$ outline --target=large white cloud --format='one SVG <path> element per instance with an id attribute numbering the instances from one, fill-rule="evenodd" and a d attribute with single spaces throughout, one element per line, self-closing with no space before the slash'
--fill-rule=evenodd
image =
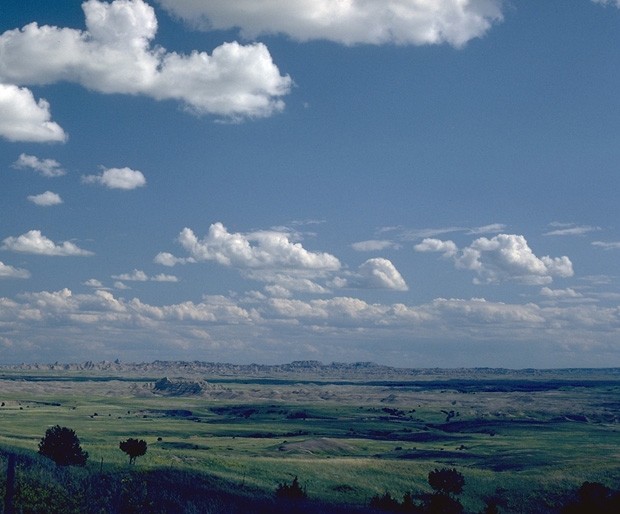
<path id="1" fill-rule="evenodd" d="M 281 297 L 289 297 L 294 292 L 314 294 L 326 294 L 335 288 L 374 289 L 386 289 L 396 291 L 407 291 L 408 287 L 403 277 L 389 260 L 384 258 L 373 258 L 366 261 L 356 270 L 344 269 L 338 258 L 326 252 L 315 252 L 307 250 L 300 242 L 294 241 L 301 236 L 286 229 L 261 230 L 247 233 L 230 233 L 222 223 L 218 222 L 210 226 L 208 234 L 200 240 L 190 228 L 183 229 L 178 237 L 178 241 L 188 253 L 189 257 L 178 257 L 166 252 L 159 253 L 153 260 L 157 263 L 168 266 L 193 262 L 212 261 L 224 266 L 235 267 L 247 278 L 267 284 L 264 289 L 270 296 Z"/>
<path id="2" fill-rule="evenodd" d="M 88 294 L 75 294 L 68 289 L 20 294 L 16 299 L 0 297 L 0 338 L 12 343 L 15 349 L 36 347 L 40 359 L 58 359 L 59 351 L 74 359 L 124 357 L 134 349 L 133 358 L 148 359 L 183 355 L 189 358 L 210 358 L 212 349 L 223 349 L 217 359 L 236 360 L 238 346 L 254 353 L 244 355 L 247 360 L 257 358 L 290 361 L 292 356 L 309 358 L 298 344 L 309 339 L 325 359 L 337 356 L 351 360 L 367 359 L 404 366 L 418 366 L 420 353 L 433 347 L 434 362 L 475 365 L 486 364 L 490 349 L 502 358 L 511 365 L 533 365 L 545 356 L 525 357 L 520 350 L 526 347 L 534 353 L 547 353 L 547 362 L 570 362 L 577 353 L 580 359 L 592 354 L 589 348 L 596 344 L 600 350 L 593 362 L 601 366 L 617 360 L 617 341 L 620 330 L 620 309 L 617 305 L 606 307 L 592 303 L 540 306 L 533 303 L 515 304 L 475 299 L 441 298 L 419 305 L 370 303 L 359 298 L 344 296 L 309 300 L 281 297 L 266 298 L 259 293 L 240 297 L 208 296 L 198 302 L 188 301 L 164 305 L 152 305 L 137 298 L 129 299 L 114 296 L 110 291 L 98 290 Z M 446 351 L 458 354 L 451 360 L 441 353 Z M 566 359 L 549 361 L 550 356 Z M 28 353 L 22 352 L 19 359 L 27 357 Z"/>
<path id="3" fill-rule="evenodd" d="M 341 266 L 339 260 L 333 255 L 327 253 L 307 251 L 300 243 L 291 241 L 288 233 L 276 231 L 258 231 L 244 234 L 240 233 L 230 233 L 223 224 L 218 222 L 211 225 L 208 233 L 203 239 L 199 239 L 190 228 L 183 229 L 178 238 L 179 242 L 195 261 L 213 261 L 226 266 L 253 269 L 292 269 L 326 271 L 338 270 Z"/>
<path id="4" fill-rule="evenodd" d="M 142 172 L 126 167 L 121 168 L 104 168 L 101 174 L 84 176 L 82 179 L 84 183 L 96 183 L 108 188 L 113 189 L 132 190 L 146 185 L 146 180 Z"/>
<path id="5" fill-rule="evenodd" d="M 178 100 L 196 114 L 213 114 L 230 118 L 267 116 L 283 108 L 282 96 L 288 93 L 292 82 L 289 77 L 281 75 L 265 45 L 259 43 L 244 45 L 234 42 L 226 43 L 214 49 L 211 54 L 195 51 L 188 55 L 182 55 L 151 44 L 157 30 L 157 21 L 153 8 L 141 0 L 117 0 L 111 3 L 89 0 L 82 4 L 86 20 L 87 31 L 49 26 L 40 26 L 34 22 L 20 29 L 9 30 L 0 36 L 0 81 L 19 85 L 38 84 L 49 84 L 61 81 L 75 82 L 95 91 L 107 93 L 143 94 L 159 100 Z M 23 96 L 27 90 L 17 90 L 14 86 L 5 86 L 14 97 L 20 91 Z M 41 102 L 39 109 L 47 112 L 47 104 Z"/>
<path id="6" fill-rule="evenodd" d="M 471 245 L 459 250 L 454 242 L 431 239 L 426 239 L 414 247 L 417 252 L 440 252 L 446 257 L 452 258 L 457 268 L 474 271 L 477 275 L 476 282 L 492 283 L 510 280 L 533 285 L 551 284 L 553 277 L 569 277 L 574 274 L 572 264 L 569 258 L 565 256 L 554 258 L 548 256 L 538 257 L 533 253 L 526 240 L 522 235 L 506 234 L 500 234 L 490 239 L 483 237 L 474 240 Z"/>
<path id="7" fill-rule="evenodd" d="M 146 304 L 135 298 L 129 301 L 116 297 L 108 291 L 98 290 L 91 294 L 74 294 L 68 287 L 58 291 L 44 291 L 21 294 L 19 302 L 5 302 L 4 319 L 14 318 L 24 320 L 62 319 L 80 324 L 90 324 L 107 323 L 117 327 L 130 328 L 136 324 L 144 325 L 155 321 L 194 321 L 220 323 L 238 323 L 256 321 L 260 318 L 255 311 L 242 308 L 229 299 L 222 297 L 206 297 L 200 304 L 188 301 L 177 304 L 158 306 Z"/>
<path id="8" fill-rule="evenodd" d="M 458 48 L 473 38 L 484 36 L 494 22 L 502 20 L 501 0 L 234 0 L 211 0 L 207 2 L 200 0 L 156 0 L 167 10 L 197 26 L 207 29 L 240 28 L 242 35 L 251 39 L 261 34 L 284 33 L 297 40 L 325 39 L 349 45 L 361 43 L 368 44 L 380 44 L 389 43 L 414 45 L 448 43 Z"/>
<path id="9" fill-rule="evenodd" d="M 0 136 L 12 142 L 66 142 L 67 136 L 61 126 L 52 121 L 48 102 L 42 98 L 37 102 L 29 89 L 10 84 L 0 83 Z M 0 62 L 2 61 L 3 51 L 0 35 Z M 0 71 L 0 82 L 4 81 Z"/>
<path id="10" fill-rule="evenodd" d="M 0 260 L 0 279 L 7 278 L 18 278 L 23 279 L 30 278 L 30 272 L 24 269 L 14 267 L 10 265 L 5 264 Z"/>
<path id="11" fill-rule="evenodd" d="M 57 244 L 45 236 L 38 230 L 31 230 L 26 233 L 16 237 L 12 236 L 8 237 L 3 240 L 2 249 L 16 252 L 54 256 L 89 256 L 94 254 L 89 251 L 81 249 L 72 242 L 67 241 Z"/>

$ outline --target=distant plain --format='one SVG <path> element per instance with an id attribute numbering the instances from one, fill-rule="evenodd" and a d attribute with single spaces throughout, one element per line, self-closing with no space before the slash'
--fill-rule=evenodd
<path id="1" fill-rule="evenodd" d="M 180 469 L 209 475 L 271 494 L 279 483 L 298 477 L 310 497 L 334 504 L 367 505 L 371 497 L 388 492 L 398 499 L 408 490 L 416 494 L 428 492 L 427 475 L 431 469 L 454 466 L 466 477 L 462 500 L 467 512 L 481 512 L 487 498 L 497 499 L 503 512 L 535 512 L 533 505 L 546 505 L 550 510 L 584 481 L 596 481 L 620 490 L 620 369 L 498 371 L 493 369 L 427 370 L 403 370 L 367 364 L 334 365 L 306 362 L 280 366 L 244 366 L 164 362 L 138 365 L 106 363 L 71 366 L 16 366 L 0 368 L 0 447 L 34 452 L 47 427 L 58 424 L 74 428 L 90 458 L 89 468 L 127 468 L 127 457 L 118 449 L 118 442 L 131 436 L 147 440 L 148 453 L 137 460 L 137 469 Z"/>

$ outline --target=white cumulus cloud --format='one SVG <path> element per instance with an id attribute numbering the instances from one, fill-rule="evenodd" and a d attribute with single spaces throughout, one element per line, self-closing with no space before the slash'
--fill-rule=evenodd
<path id="1" fill-rule="evenodd" d="M 431 239 L 427 239 L 413 248 L 419 252 L 440 252 L 446 257 L 452 258 L 457 268 L 473 271 L 478 275 L 475 282 L 494 283 L 510 280 L 526 284 L 539 285 L 552 283 L 553 277 L 569 277 L 574 274 L 572 264 L 569 258 L 565 256 L 554 258 L 548 256 L 538 257 L 533 253 L 526 240 L 522 235 L 506 234 L 499 234 L 491 239 L 484 237 L 474 240 L 472 244 L 459 250 L 454 242 Z"/>
<path id="2" fill-rule="evenodd" d="M 93 279 L 89 279 L 83 283 L 85 285 L 89 287 L 95 288 L 100 289 L 98 288 L 103 288 L 103 286 L 102 282 L 97 279 L 91 278 Z"/>
<path id="3" fill-rule="evenodd" d="M 457 254 L 458 248 L 454 242 L 449 240 L 445 241 L 433 238 L 425 238 L 420 244 L 415 245 L 414 249 L 419 252 L 436 252 L 443 253 L 446 257 L 451 257 Z"/>
<path id="4" fill-rule="evenodd" d="M 113 189 L 132 190 L 146 185 L 146 180 L 142 172 L 126 167 L 121 168 L 105 168 L 101 174 L 84 176 L 82 179 L 84 183 L 96 183 L 108 188 Z"/>
<path id="5" fill-rule="evenodd" d="M 60 196 L 56 193 L 49 191 L 36 195 L 30 195 L 26 198 L 36 205 L 41 206 L 52 206 L 62 204 L 63 202 Z"/>
<path id="6" fill-rule="evenodd" d="M 282 33 L 301 41 L 324 39 L 348 45 L 359 44 L 385 44 L 418 45 L 447 43 L 459 48 L 472 39 L 483 36 L 493 24 L 502 20 L 501 0 L 386 0 L 380 1 L 350 0 L 213 0 L 206 2 L 199 0 L 157 0 L 163 7 L 192 24 L 207 29 L 222 29 L 239 28 L 243 37 L 254 38 L 261 34 L 273 34 Z"/>
<path id="7" fill-rule="evenodd" d="M 228 118 L 268 116 L 284 107 L 281 97 L 289 92 L 292 84 L 290 77 L 281 75 L 266 46 L 259 43 L 244 45 L 234 42 L 224 43 L 210 53 L 195 51 L 187 55 L 166 51 L 163 47 L 151 45 L 159 26 L 153 8 L 142 0 L 116 0 L 110 3 L 88 0 L 82 4 L 87 30 L 83 31 L 31 23 L 20 29 L 9 30 L 0 35 L 0 81 L 10 84 L 39 85 L 65 81 L 77 83 L 91 90 L 106 93 L 139 94 L 146 95 L 158 100 L 178 100 L 196 114 L 212 114 Z M 57 141 L 65 139 L 61 129 L 50 126 L 47 104 L 41 101 L 37 107 L 46 117 L 40 116 L 39 123 L 47 122 L 48 141 L 53 133 Z M 19 125 L 15 122 L 7 124 L 3 134 L 19 139 Z M 3 86 L 12 97 L 29 94 L 28 90 L 19 90 L 13 86 Z M 23 109 L 14 109 L 13 117 Z M 11 102 L 0 103 L 10 107 Z"/>
<path id="8" fill-rule="evenodd" d="M 30 271 L 23 269 L 14 267 L 10 265 L 5 264 L 0 260 L 0 279 L 7 278 L 16 278 L 25 279 L 30 278 Z"/>
<path id="9" fill-rule="evenodd" d="M 243 234 L 239 233 L 230 233 L 223 224 L 218 222 L 211 225 L 208 233 L 203 239 L 199 239 L 190 228 L 184 228 L 177 239 L 181 245 L 195 261 L 213 261 L 226 266 L 253 269 L 301 269 L 333 271 L 339 269 L 341 265 L 336 257 L 327 253 L 307 251 L 300 243 L 291 241 L 289 233 L 274 231 L 260 231 Z"/>
<path id="10" fill-rule="evenodd" d="M 197 262 L 192 258 L 185 258 L 177 257 L 168 252 L 159 252 L 152 261 L 155 263 L 169 267 L 172 267 L 178 264 L 185 264 L 191 262 Z"/>
<path id="11" fill-rule="evenodd" d="M 31 169 L 45 177 L 52 178 L 62 176 L 66 174 L 66 172 L 56 160 L 52 159 L 39 159 L 38 157 L 22 153 L 13 164 L 12 167 L 18 169 Z"/>
<path id="12" fill-rule="evenodd" d="M 221 222 L 211 224 L 207 235 L 200 239 L 190 228 L 184 228 L 176 239 L 188 253 L 189 257 L 178 257 L 166 252 L 159 253 L 154 260 L 158 264 L 169 266 L 191 262 L 212 261 L 224 266 L 236 268 L 245 278 L 264 283 L 264 291 L 271 297 L 290 297 L 294 292 L 308 294 L 329 294 L 333 288 L 374 289 L 383 289 L 397 291 L 407 291 L 408 287 L 403 277 L 391 262 L 384 258 L 370 258 L 354 270 L 344 269 L 339 259 L 330 253 L 307 250 L 297 239 L 302 236 L 285 228 L 266 230 L 260 230 L 246 233 L 230 232 Z"/>
<path id="13" fill-rule="evenodd" d="M 89 256 L 94 254 L 89 251 L 81 249 L 73 243 L 67 241 L 57 244 L 45 236 L 38 230 L 31 230 L 17 237 L 8 237 L 3 240 L 2 249 L 16 252 L 54 256 Z"/>
<path id="14" fill-rule="evenodd" d="M 51 115 L 48 102 L 42 98 L 36 101 L 31 91 L 27 88 L 5 83 L 0 83 L 0 136 L 12 142 L 63 142 L 67 141 L 67 136 L 61 126 L 51 120 Z M 3 50 L 0 42 L 0 61 L 2 60 Z M 0 71 L 0 82 L 4 81 Z"/>
<path id="15" fill-rule="evenodd" d="M 350 272 L 346 276 L 340 283 L 336 280 L 334 285 L 341 287 L 346 287 L 364 289 L 386 289 L 398 291 L 407 291 L 408 287 L 402 276 L 390 260 L 383 258 L 372 258 L 361 264 L 356 272 Z"/>

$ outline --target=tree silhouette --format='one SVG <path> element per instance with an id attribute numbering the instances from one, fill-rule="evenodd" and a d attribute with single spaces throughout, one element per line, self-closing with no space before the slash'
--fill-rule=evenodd
<path id="1" fill-rule="evenodd" d="M 442 468 L 441 470 L 436 469 L 428 473 L 428 480 L 429 484 L 436 492 L 446 494 L 461 494 L 464 484 L 464 478 L 462 474 L 455 469 Z"/>
<path id="2" fill-rule="evenodd" d="M 145 454 L 147 450 L 147 443 L 143 440 L 139 440 L 130 438 L 125 441 L 121 441 L 119 444 L 119 448 L 129 456 L 129 461 L 130 465 L 135 463 L 136 458 Z"/>
<path id="3" fill-rule="evenodd" d="M 588 514 L 592 513 L 601 514 L 610 514 L 620 512 L 620 491 L 614 491 L 601 483 L 595 482 L 589 482 L 585 481 L 577 492 L 577 499 L 566 505 L 561 511 L 564 514 Z"/>
<path id="4" fill-rule="evenodd" d="M 286 483 L 279 484 L 276 490 L 276 498 L 280 499 L 295 500 L 301 500 L 307 498 L 307 494 L 305 489 L 300 486 L 297 475 L 296 475 L 290 485 Z"/>
<path id="5" fill-rule="evenodd" d="M 462 474 L 455 469 L 442 468 L 429 472 L 428 477 L 429 484 L 435 492 L 430 498 L 426 505 L 426 511 L 432 514 L 461 514 L 463 511 L 463 507 L 459 500 L 451 496 L 461 494 L 464 484 L 464 478 Z"/>
<path id="6" fill-rule="evenodd" d="M 58 466 L 66 466 L 73 465 L 84 466 L 88 458 L 88 453 L 82 450 L 79 439 L 74 430 L 57 425 L 47 429 L 45 434 L 39 444 L 39 449 L 38 453 L 53 460 Z"/>

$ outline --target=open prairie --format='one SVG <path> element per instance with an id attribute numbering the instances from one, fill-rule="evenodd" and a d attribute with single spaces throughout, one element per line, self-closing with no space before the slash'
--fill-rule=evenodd
<path id="1" fill-rule="evenodd" d="M 513 371 L 484 369 L 440 370 L 403 370 L 367 364 L 333 365 L 305 362 L 281 366 L 234 366 L 199 363 L 91 364 L 84 366 L 48 366 L 0 368 L 0 447 L 34 453 L 46 429 L 57 424 L 74 429 L 89 457 L 88 469 L 127 469 L 127 456 L 118 449 L 119 441 L 132 437 L 147 440 L 148 450 L 134 468 L 180 470 L 204 474 L 270 495 L 278 485 L 297 476 L 310 497 L 333 504 L 367 505 L 371 497 L 387 492 L 399 499 L 405 492 L 428 493 L 427 475 L 433 468 L 454 467 L 466 477 L 461 500 L 467 512 L 481 512 L 487 499 L 495 499 L 503 512 L 550 512 L 583 481 L 596 481 L 620 490 L 620 369 L 596 370 Z"/>

